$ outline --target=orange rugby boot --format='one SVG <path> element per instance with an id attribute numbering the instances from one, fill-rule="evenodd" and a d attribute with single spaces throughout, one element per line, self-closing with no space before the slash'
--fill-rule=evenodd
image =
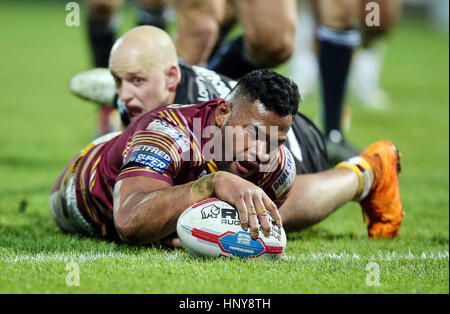
<path id="1" fill-rule="evenodd" d="M 400 159 L 401 155 L 393 143 L 386 141 L 380 141 L 368 147 L 360 156 L 368 162 L 372 169 L 374 178 L 372 186 L 368 195 L 360 202 L 366 221 L 370 238 L 393 238 L 397 235 L 401 225 L 402 220 L 405 214 L 402 208 L 399 186 L 398 175 L 401 170 Z"/>

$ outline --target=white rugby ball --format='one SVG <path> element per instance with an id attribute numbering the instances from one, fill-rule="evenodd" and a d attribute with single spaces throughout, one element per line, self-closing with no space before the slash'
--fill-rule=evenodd
<path id="1" fill-rule="evenodd" d="M 265 237 L 262 233 L 262 229 L 260 226 L 260 234 L 257 240 L 252 239 L 249 232 L 245 232 L 241 227 L 238 211 L 231 205 L 218 199 L 208 199 L 192 206 L 185 210 L 178 220 L 177 225 L 177 233 L 183 245 L 192 255 L 202 257 L 231 257 L 256 258 L 260 257 L 275 258 L 279 258 L 283 253 L 286 247 L 286 235 L 284 229 L 277 226 L 269 214 L 268 217 L 272 225 L 272 230 L 269 237 Z"/>

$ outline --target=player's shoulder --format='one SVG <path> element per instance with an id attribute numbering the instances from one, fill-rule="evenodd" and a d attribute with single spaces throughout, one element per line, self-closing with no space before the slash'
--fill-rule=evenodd
<path id="1" fill-rule="evenodd" d="M 196 117 L 200 119 L 202 128 L 210 118 L 212 113 L 221 99 L 217 99 L 205 103 L 197 104 L 186 104 L 188 105 L 178 104 L 166 105 L 159 108 L 140 117 L 129 126 L 126 131 L 134 138 L 156 138 L 155 140 L 170 142 L 170 145 L 177 143 L 183 152 L 189 150 L 191 133 L 193 132 L 194 125 Z"/>

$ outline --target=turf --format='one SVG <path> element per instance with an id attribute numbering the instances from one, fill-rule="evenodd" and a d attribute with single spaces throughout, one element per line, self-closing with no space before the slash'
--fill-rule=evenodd
<path id="1" fill-rule="evenodd" d="M 139 248 L 61 234 L 51 219 L 48 207 L 48 195 L 54 181 L 71 157 L 93 138 L 97 111 L 92 105 L 75 98 L 68 92 L 68 81 L 72 75 L 89 67 L 90 61 L 85 39 L 85 27 L 68 28 L 65 24 L 65 1 L 1 1 L 0 8 L 2 48 L 0 52 L 0 215 L 0 293 L 314 293 L 449 293 L 449 63 L 449 42 L 447 36 L 435 32 L 433 28 L 421 21 L 403 20 L 391 38 L 383 72 L 383 83 L 394 100 L 390 112 L 379 113 L 366 110 L 351 96 L 347 99 L 353 110 L 353 124 L 348 137 L 361 147 L 379 139 L 392 139 L 403 152 L 403 171 L 400 181 L 406 215 L 399 237 L 392 241 L 368 241 L 359 206 L 353 204 L 346 206 L 322 223 L 306 231 L 289 235 L 286 256 L 278 261 L 256 260 L 198 260 L 183 251 L 167 252 L 151 248 Z M 80 270 L 80 286 L 68 286 L 65 281 L 70 271 L 65 268 L 74 261 Z M 371 262 L 376 262 L 380 268 L 379 286 L 368 286 L 365 280 L 371 272 L 365 268 Z M 318 98 L 313 97 L 302 104 L 302 110 L 315 118 Z M 124 28 L 132 25 L 134 11 L 128 7 L 124 16 Z"/>

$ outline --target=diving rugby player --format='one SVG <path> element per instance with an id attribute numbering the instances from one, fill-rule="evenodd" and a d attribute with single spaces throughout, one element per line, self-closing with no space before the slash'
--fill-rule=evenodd
<path id="1" fill-rule="evenodd" d="M 123 133 L 95 141 L 75 157 L 58 179 L 53 188 L 50 201 L 52 215 L 62 232 L 79 233 L 106 238 L 119 238 L 128 243 L 141 245 L 163 239 L 175 231 L 176 221 L 183 211 L 194 203 L 214 196 L 230 203 L 238 209 L 243 229 L 250 230 L 252 238 L 258 237 L 258 224 L 267 235 L 271 227 L 267 220 L 267 212 L 271 213 L 280 227 L 283 221 L 289 230 L 299 230 L 322 220 L 350 200 L 359 200 L 367 219 L 369 237 L 396 237 L 403 217 L 398 180 L 400 154 L 391 142 L 379 142 L 372 145 L 361 155 L 338 165 L 335 169 L 316 174 L 295 176 L 295 171 L 289 151 L 283 146 L 294 114 L 297 110 L 299 97 L 296 85 L 272 71 L 259 70 L 245 76 L 226 100 L 217 100 L 192 106 L 168 105 L 143 115 L 134 121 Z M 247 140 L 238 145 L 237 140 L 233 140 L 233 161 L 225 162 L 207 158 L 203 150 L 207 140 L 191 133 L 195 118 L 200 119 L 201 130 L 213 125 L 219 128 L 224 137 L 217 137 L 215 147 L 222 147 L 229 131 L 226 127 L 256 127 L 268 135 L 264 140 Z M 270 159 L 276 161 L 273 171 L 261 174 L 259 167 Z M 272 135 L 278 138 L 276 151 L 267 150 Z M 268 126 L 276 126 L 277 134 L 269 134 L 274 131 Z M 244 161 L 237 161 L 237 155 L 245 156 Z M 279 213 L 276 205 L 281 206 Z M 250 162 L 250 156 L 256 157 Z"/>
<path id="2" fill-rule="evenodd" d="M 219 99 L 197 105 L 171 105 L 160 107 L 135 119 L 122 134 L 109 135 L 90 144 L 74 158 L 55 183 L 50 199 L 50 207 L 53 218 L 62 231 L 112 239 L 119 238 L 130 244 L 143 245 L 160 240 L 174 233 L 178 218 L 185 209 L 199 201 L 215 196 L 233 205 L 238 209 L 243 229 L 249 230 L 252 238 L 257 239 L 259 232 L 259 223 L 266 236 L 272 228 L 267 218 L 268 211 L 280 227 L 282 223 L 277 206 L 281 206 L 293 184 L 295 177 L 295 164 L 289 151 L 284 145 L 300 100 L 297 86 L 291 81 L 274 72 L 259 70 L 251 73 L 242 79 L 226 99 Z M 266 135 L 257 138 L 248 134 L 257 131 Z M 265 164 L 272 170 L 262 173 L 259 168 Z M 225 155 L 232 154 L 230 159 L 222 158 L 221 149 Z M 216 128 L 221 131 L 204 136 Z M 212 149 L 205 149 L 209 143 L 213 143 Z M 196 126 L 200 135 L 196 134 Z"/>

